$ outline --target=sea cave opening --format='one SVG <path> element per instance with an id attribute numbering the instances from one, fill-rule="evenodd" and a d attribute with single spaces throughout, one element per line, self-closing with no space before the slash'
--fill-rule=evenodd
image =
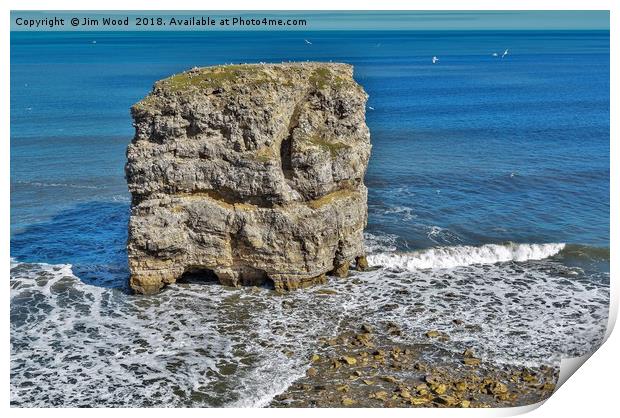
<path id="1" fill-rule="evenodd" d="M 220 283 L 218 278 L 214 271 L 208 268 L 201 266 L 193 266 L 186 268 L 183 274 L 177 282 L 180 283 L 194 284 L 209 285 L 218 284 Z"/>

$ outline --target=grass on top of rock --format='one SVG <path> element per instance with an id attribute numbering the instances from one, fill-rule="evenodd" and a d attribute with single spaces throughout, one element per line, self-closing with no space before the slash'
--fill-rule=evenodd
<path id="1" fill-rule="evenodd" d="M 337 88 L 341 87 L 345 83 L 345 79 L 339 76 L 334 76 L 331 71 L 327 68 L 316 68 L 313 72 L 309 79 L 311 85 L 320 90 L 324 88 L 329 85 L 332 85 Z"/>
<path id="2" fill-rule="evenodd" d="M 132 110 L 135 111 L 142 111 L 156 108 L 158 104 L 158 102 L 156 98 L 153 94 L 150 94 L 140 101 L 136 103 L 132 106 Z"/>
<path id="3" fill-rule="evenodd" d="M 182 91 L 192 87 L 201 88 L 215 88 L 238 82 L 240 78 L 243 78 L 243 84 L 256 85 L 275 81 L 260 65 L 231 65 L 196 69 L 177 74 L 161 81 L 161 85 L 169 88 L 174 91 Z"/>

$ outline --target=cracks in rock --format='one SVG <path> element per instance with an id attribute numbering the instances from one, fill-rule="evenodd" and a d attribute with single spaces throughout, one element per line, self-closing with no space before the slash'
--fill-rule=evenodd
<path id="1" fill-rule="evenodd" d="M 234 273 L 226 280 L 220 280 L 221 283 L 236 286 L 256 286 L 265 287 L 271 289 L 275 289 L 275 282 L 269 275 L 267 271 L 254 265 L 251 261 L 245 259 L 244 255 L 253 253 L 255 250 L 248 238 L 241 230 L 239 230 L 230 234 L 229 243 L 230 241 L 230 252 L 232 260 L 231 268 Z"/>
<path id="2" fill-rule="evenodd" d="M 304 97 L 303 99 L 296 103 L 287 128 L 287 135 L 283 139 L 280 145 L 280 158 L 282 171 L 285 179 L 292 180 L 293 176 L 292 157 L 292 142 L 294 130 L 298 127 L 302 104 L 306 101 Z"/>
<path id="3" fill-rule="evenodd" d="M 274 208 L 274 203 L 267 198 L 262 196 L 255 196 L 241 197 L 232 189 L 224 187 L 219 187 L 218 190 L 196 190 L 185 193 L 177 193 L 177 195 L 184 196 L 204 197 L 205 196 L 222 203 L 223 205 L 230 206 L 243 206 L 241 205 L 255 206 L 265 208 Z"/>

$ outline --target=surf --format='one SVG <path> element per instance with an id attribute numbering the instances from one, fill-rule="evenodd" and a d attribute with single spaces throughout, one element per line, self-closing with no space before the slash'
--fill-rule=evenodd
<path id="1" fill-rule="evenodd" d="M 371 265 L 381 266 L 385 268 L 414 271 L 424 269 L 444 269 L 481 264 L 491 264 L 514 261 L 520 262 L 534 260 L 541 260 L 558 254 L 566 247 L 565 243 L 524 244 L 516 243 L 507 243 L 505 244 L 486 244 L 479 246 L 472 246 L 468 245 L 436 247 L 423 250 L 410 252 L 369 254 L 368 260 Z"/>

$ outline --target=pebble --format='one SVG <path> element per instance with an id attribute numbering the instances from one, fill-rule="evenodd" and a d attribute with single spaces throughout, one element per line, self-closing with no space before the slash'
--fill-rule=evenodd
<path id="1" fill-rule="evenodd" d="M 357 403 L 356 402 L 356 401 L 350 398 L 345 397 L 343 398 L 342 399 L 342 405 L 347 406 L 351 406 Z"/>
<path id="2" fill-rule="evenodd" d="M 384 401 L 388 399 L 388 393 L 384 391 L 378 391 L 373 394 L 374 398 L 379 399 Z"/>
<path id="3" fill-rule="evenodd" d="M 481 360 L 477 358 L 472 357 L 468 357 L 463 359 L 463 361 L 465 365 L 474 366 L 479 366 L 481 362 Z"/>
<path id="4" fill-rule="evenodd" d="M 448 395 L 443 395 L 445 396 L 440 396 L 433 399 L 434 403 L 442 404 L 448 406 L 452 406 L 457 404 L 457 399 L 453 397 Z"/>
<path id="5" fill-rule="evenodd" d="M 412 397 L 410 392 L 407 390 L 401 390 L 400 392 L 400 396 L 405 399 L 408 399 Z"/>
<path id="6" fill-rule="evenodd" d="M 391 376 L 385 376 L 381 377 L 381 379 L 389 383 L 397 383 L 398 381 L 395 377 Z"/>
<path id="7" fill-rule="evenodd" d="M 341 361 L 345 362 L 349 365 L 353 365 L 357 364 L 357 359 L 353 358 L 355 357 L 347 356 L 342 356 L 341 359 Z"/>
<path id="8" fill-rule="evenodd" d="M 442 384 L 438 384 L 432 388 L 433 392 L 434 392 L 439 395 L 441 395 L 445 393 L 447 389 L 447 387 L 445 384 L 441 383 Z"/>
<path id="9" fill-rule="evenodd" d="M 473 358 L 474 356 L 474 351 L 471 349 L 466 349 L 463 353 L 463 357 L 468 358 Z"/>

